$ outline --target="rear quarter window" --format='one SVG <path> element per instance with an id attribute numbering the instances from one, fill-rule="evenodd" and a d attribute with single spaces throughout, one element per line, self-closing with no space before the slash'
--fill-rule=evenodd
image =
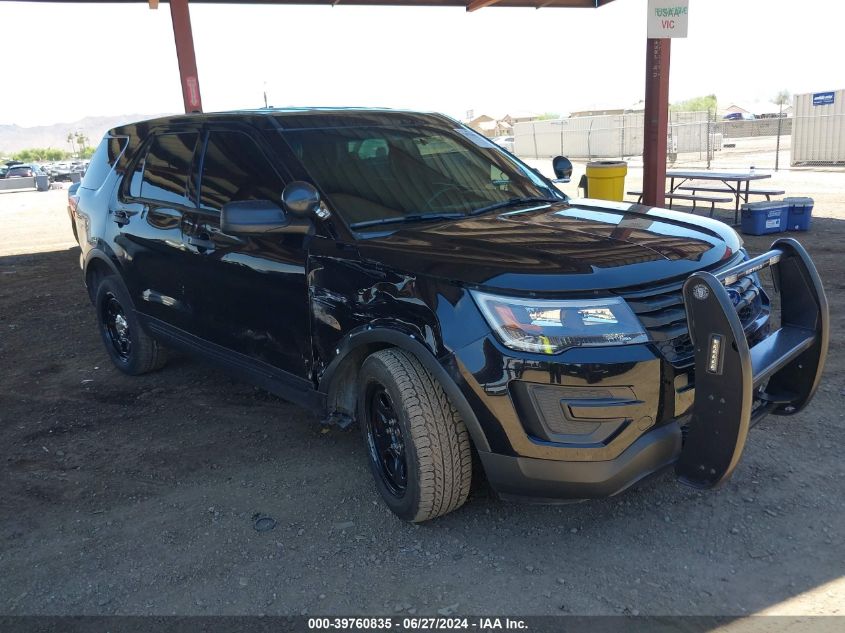
<path id="1" fill-rule="evenodd" d="M 103 184 L 120 157 L 125 150 L 128 143 L 128 137 L 107 135 L 102 140 L 92 157 L 89 166 L 81 183 L 80 187 L 93 190 L 99 189 Z"/>

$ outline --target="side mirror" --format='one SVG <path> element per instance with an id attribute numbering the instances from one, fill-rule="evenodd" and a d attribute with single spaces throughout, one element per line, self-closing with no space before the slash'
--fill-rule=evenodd
<path id="1" fill-rule="evenodd" d="M 328 216 L 328 211 L 322 203 L 320 198 L 320 194 L 312 184 L 302 181 L 293 181 L 286 186 L 282 193 L 282 203 L 286 212 L 294 216 L 301 218 L 309 218 L 314 216 L 324 219 Z"/>
<path id="2" fill-rule="evenodd" d="M 556 176 L 554 182 L 561 183 L 566 183 L 570 182 L 573 169 L 572 163 L 568 158 L 561 156 L 557 156 L 552 160 L 553 170 Z"/>
<path id="3" fill-rule="evenodd" d="M 289 233 L 307 234 L 312 228 L 311 222 L 304 218 L 291 217 L 285 214 L 276 202 L 265 200 L 249 200 L 245 201 L 233 201 L 225 204 L 221 210 L 221 232 L 235 235 L 244 234 Z"/>

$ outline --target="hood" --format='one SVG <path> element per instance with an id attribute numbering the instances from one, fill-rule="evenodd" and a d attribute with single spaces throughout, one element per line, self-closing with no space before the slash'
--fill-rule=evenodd
<path id="1" fill-rule="evenodd" d="M 684 278 L 694 271 L 716 267 L 734 257 L 742 245 L 737 233 L 723 223 L 708 218 L 635 204 L 583 199 L 540 204 L 534 203 L 504 212 L 433 223 L 418 223 L 375 235 L 359 242 L 359 252 L 363 258 L 388 265 L 392 268 L 494 290 L 540 292 L 557 292 L 616 289 Z"/>

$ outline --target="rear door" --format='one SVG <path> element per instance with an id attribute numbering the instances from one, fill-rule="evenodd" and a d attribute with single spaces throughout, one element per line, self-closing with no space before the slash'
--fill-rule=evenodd
<path id="1" fill-rule="evenodd" d="M 182 224 L 185 214 L 196 209 L 195 155 L 200 139 L 199 129 L 180 129 L 157 132 L 151 135 L 137 158 L 132 172 L 121 188 L 110 217 L 119 226 L 115 242 L 122 251 L 117 255 L 123 260 L 126 282 L 138 311 L 190 332 L 193 316 L 190 304 L 186 301 L 184 272 L 187 256 L 182 233 Z"/>
<path id="2" fill-rule="evenodd" d="M 312 359 L 309 326 L 309 308 L 306 277 L 306 237 L 299 235 L 235 236 L 223 233 L 220 223 L 221 209 L 227 202 L 245 200 L 268 200 L 280 204 L 282 190 L 290 179 L 258 134 L 246 128 L 212 127 L 206 131 L 203 156 L 200 163 L 199 206 L 185 220 L 184 229 L 192 263 L 189 269 L 188 299 L 197 317 L 197 326 L 202 337 L 231 351 L 283 370 L 291 377 L 305 378 L 309 374 Z"/>

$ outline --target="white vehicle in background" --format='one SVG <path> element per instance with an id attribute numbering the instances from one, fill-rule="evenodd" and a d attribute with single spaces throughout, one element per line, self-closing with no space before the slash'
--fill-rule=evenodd
<path id="1" fill-rule="evenodd" d="M 496 144 L 509 152 L 514 153 L 514 136 L 499 136 L 492 139 L 492 141 Z"/>
<path id="2" fill-rule="evenodd" d="M 62 181 L 73 182 L 80 180 L 87 168 L 89 160 L 75 160 L 71 161 L 64 161 L 50 164 L 46 169 L 52 181 L 58 182 Z"/>

